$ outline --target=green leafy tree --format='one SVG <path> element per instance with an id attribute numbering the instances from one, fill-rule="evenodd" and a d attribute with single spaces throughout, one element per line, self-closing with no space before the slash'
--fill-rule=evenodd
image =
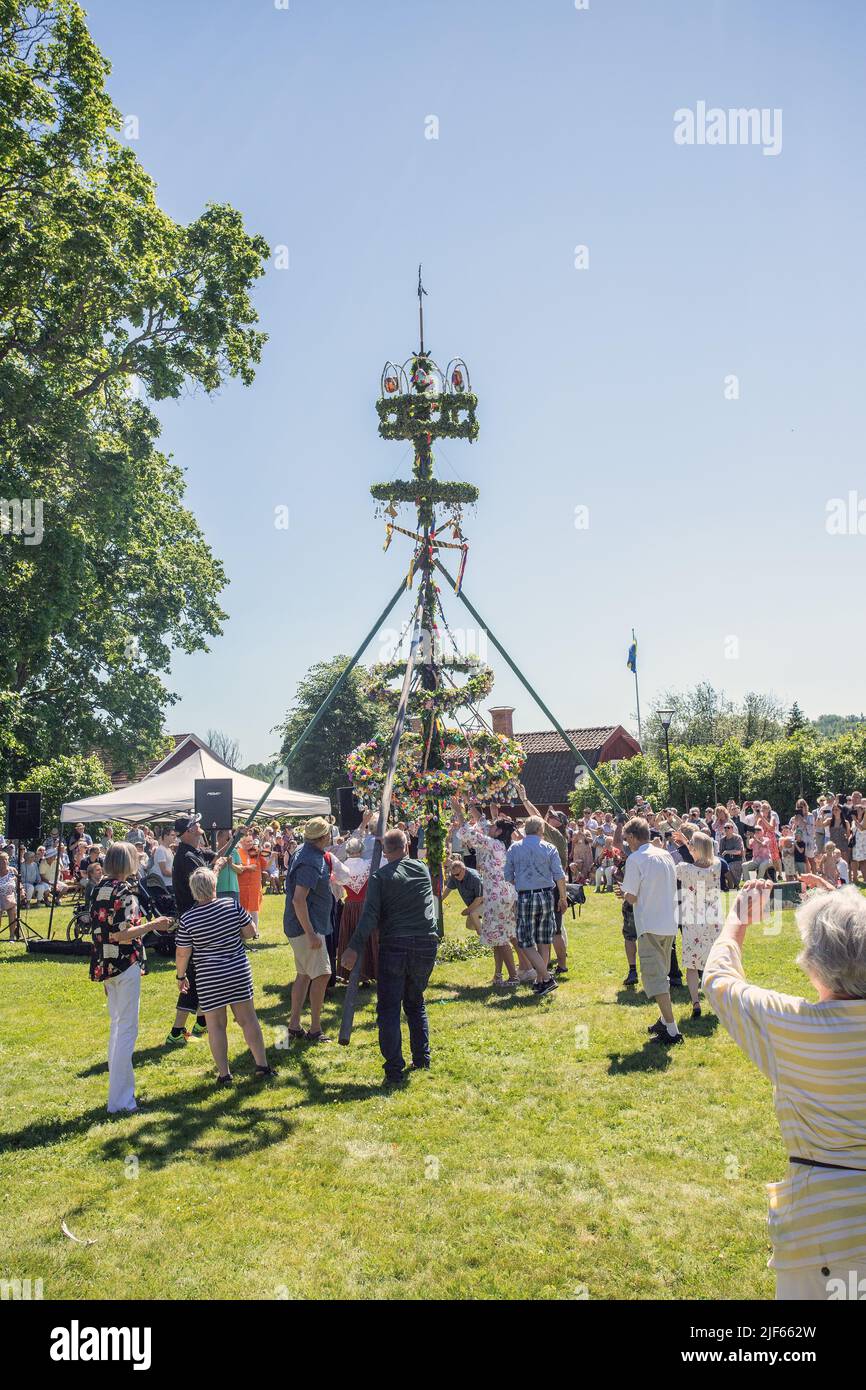
<path id="1" fill-rule="evenodd" d="M 269 253 L 266 241 L 246 234 L 240 214 L 230 206 L 211 204 L 187 227 L 174 222 L 157 204 L 153 181 L 117 137 L 122 120 L 103 89 L 108 65 L 90 37 L 82 10 L 73 0 L 5 0 L 0 7 L 0 456 L 4 495 L 40 509 L 39 543 L 19 531 L 3 534 L 0 594 L 0 776 L 12 781 L 53 754 L 103 748 L 114 764 L 130 771 L 157 756 L 169 694 L 163 682 L 173 650 L 204 650 L 225 616 L 217 602 L 226 576 L 184 503 L 183 471 L 157 450 L 159 423 L 147 401 L 176 397 L 189 385 L 213 392 L 227 376 L 251 382 L 264 342 L 249 295 Z"/>
<path id="2" fill-rule="evenodd" d="M 240 770 L 243 774 L 262 781 L 266 783 L 270 783 L 279 767 L 279 760 L 275 759 L 269 762 L 252 762 Z"/>
<path id="3" fill-rule="evenodd" d="M 807 721 L 798 703 L 795 701 L 792 705 L 787 717 L 785 733 L 788 737 L 807 727 Z"/>
<path id="4" fill-rule="evenodd" d="M 61 756 L 45 764 L 34 767 L 21 784 L 21 790 L 41 792 L 43 833 L 47 833 L 60 820 L 60 809 L 63 804 L 110 792 L 112 788 L 111 780 L 97 755 L 83 756 Z"/>
<path id="5" fill-rule="evenodd" d="M 364 667 L 356 667 L 289 769 L 291 785 L 299 790 L 328 796 L 335 805 L 337 787 L 349 785 L 345 762 L 348 753 L 357 745 L 386 733 L 389 721 L 380 704 L 372 700 L 369 694 L 370 675 Z M 313 665 L 298 685 L 294 703 L 285 720 L 275 731 L 282 738 L 280 760 L 285 760 L 292 746 L 316 712 L 347 664 L 348 656 L 338 655 L 330 660 Z"/>
<path id="6" fill-rule="evenodd" d="M 821 715 L 811 723 L 811 727 L 821 736 L 827 738 L 835 738 L 844 733 L 860 731 L 866 723 L 866 715 L 862 714 L 843 715 L 827 714 Z"/>

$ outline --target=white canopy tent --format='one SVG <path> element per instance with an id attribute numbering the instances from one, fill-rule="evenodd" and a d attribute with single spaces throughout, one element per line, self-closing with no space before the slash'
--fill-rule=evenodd
<path id="1" fill-rule="evenodd" d="M 133 822 L 166 819 L 191 811 L 195 804 L 195 780 L 203 778 L 231 778 L 233 786 L 233 807 L 236 815 L 247 814 L 255 808 L 267 788 L 267 783 L 238 772 L 227 765 L 205 748 L 196 748 L 195 752 L 173 767 L 146 777 L 140 782 L 112 792 L 62 805 L 60 818 L 62 823 L 105 821 Z M 329 814 L 331 807 L 329 798 L 302 793 L 276 785 L 261 807 L 261 813 L 278 816 L 312 816 Z"/>

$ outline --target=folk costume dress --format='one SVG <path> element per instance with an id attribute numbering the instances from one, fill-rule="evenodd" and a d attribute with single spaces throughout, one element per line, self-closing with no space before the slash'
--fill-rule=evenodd
<path id="1" fill-rule="evenodd" d="M 477 867 L 482 876 L 483 894 L 482 918 L 479 935 L 480 941 L 489 947 L 506 945 L 515 936 L 517 895 L 514 886 L 503 878 L 507 851 L 500 840 L 489 836 L 476 824 L 467 823 L 460 831 L 460 842 L 475 851 Z"/>
<path id="2" fill-rule="evenodd" d="M 337 952 L 338 972 L 341 978 L 348 979 L 350 972 L 340 964 L 341 958 L 358 924 L 366 896 L 371 862 L 360 857 L 350 857 L 342 862 L 334 858 L 331 863 L 335 880 L 345 889 L 345 897 L 342 904 Z M 378 961 L 378 930 L 374 929 L 366 943 L 360 978 L 365 981 L 377 979 Z"/>
<path id="3" fill-rule="evenodd" d="M 681 891 L 679 901 L 680 920 L 682 928 L 682 968 L 703 971 L 710 951 L 723 926 L 721 899 L 721 862 L 717 858 L 712 865 L 703 867 L 693 863 L 681 862 L 676 865 L 676 872 Z"/>

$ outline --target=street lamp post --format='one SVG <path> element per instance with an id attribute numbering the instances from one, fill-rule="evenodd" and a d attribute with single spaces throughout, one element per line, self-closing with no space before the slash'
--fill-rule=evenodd
<path id="1" fill-rule="evenodd" d="M 669 805 L 673 804 L 669 734 L 670 725 L 674 714 L 674 710 L 670 709 L 657 710 L 664 731 L 669 799 Z"/>

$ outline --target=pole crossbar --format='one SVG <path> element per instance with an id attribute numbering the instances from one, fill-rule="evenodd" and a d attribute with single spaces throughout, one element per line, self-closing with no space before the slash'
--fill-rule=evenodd
<path id="1" fill-rule="evenodd" d="M 589 764 L 583 754 L 574 743 L 542 699 L 501 644 L 470 601 L 461 585 L 458 596 L 476 621 L 486 633 L 496 649 L 506 662 L 570 749 L 583 766 L 598 789 L 611 804 L 619 815 L 625 815 L 623 809 Z M 437 567 L 454 589 L 455 581 L 438 558 L 435 562 Z"/>

